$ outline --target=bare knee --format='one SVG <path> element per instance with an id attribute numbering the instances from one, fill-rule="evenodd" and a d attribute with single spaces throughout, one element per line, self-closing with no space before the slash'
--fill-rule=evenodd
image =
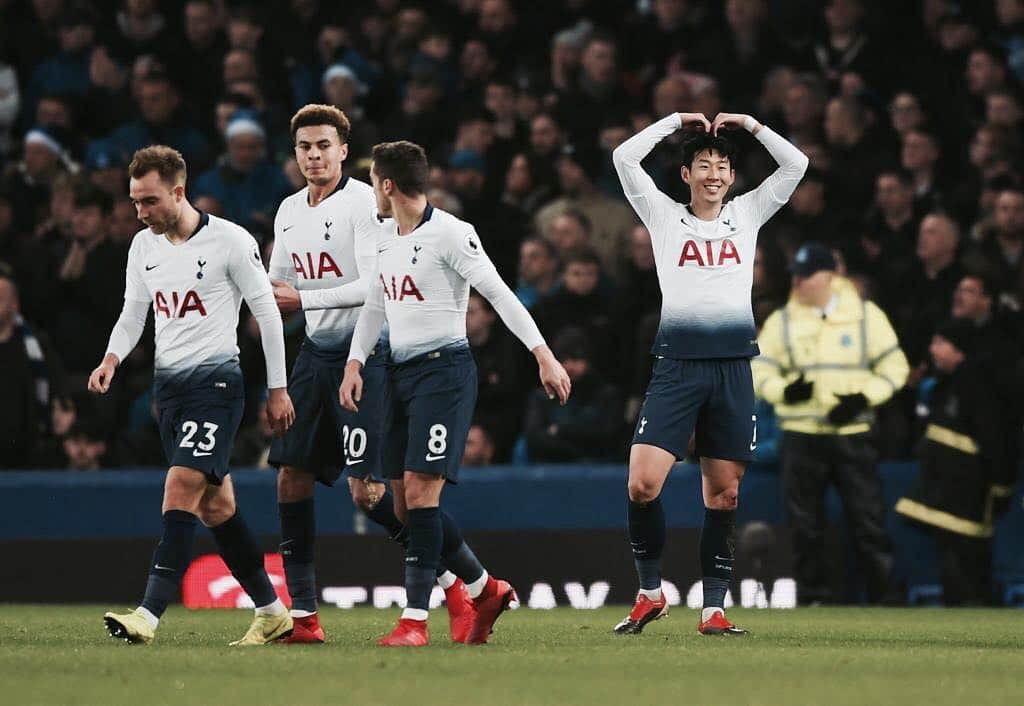
<path id="1" fill-rule="evenodd" d="M 206 477 L 198 471 L 181 467 L 172 467 L 165 480 L 164 494 L 162 512 L 167 512 L 171 510 L 180 510 L 196 514 L 207 487 Z"/>
<path id="2" fill-rule="evenodd" d="M 444 484 L 444 478 L 416 473 L 407 472 L 404 485 L 405 497 L 405 504 L 408 509 L 414 509 L 434 507 L 438 507 L 441 491 Z"/>
<path id="3" fill-rule="evenodd" d="M 647 503 L 656 499 L 660 494 L 662 484 L 658 483 L 651 479 L 640 476 L 638 477 L 630 477 L 627 488 L 629 500 L 634 503 Z"/>
<path id="4" fill-rule="evenodd" d="M 721 489 L 715 489 L 708 492 L 705 498 L 705 505 L 708 509 L 723 510 L 734 510 L 738 507 L 739 487 L 739 482 Z"/>
<path id="5" fill-rule="evenodd" d="M 277 492 L 279 502 L 297 502 L 313 496 L 314 490 L 314 478 L 312 474 L 303 470 L 288 466 L 281 466 L 277 480 Z"/>
<path id="6" fill-rule="evenodd" d="M 370 512 L 377 506 L 383 497 L 386 491 L 386 487 L 383 483 L 369 482 L 362 480 L 349 477 L 348 483 L 352 498 L 355 505 L 364 512 Z"/>
<path id="7" fill-rule="evenodd" d="M 200 503 L 198 515 L 201 522 L 207 527 L 217 527 L 232 518 L 237 510 L 234 495 L 218 494 L 205 499 Z"/>

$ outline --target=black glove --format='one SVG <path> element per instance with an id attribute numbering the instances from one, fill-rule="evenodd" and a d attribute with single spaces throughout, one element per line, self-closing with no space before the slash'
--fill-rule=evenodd
<path id="1" fill-rule="evenodd" d="M 842 426 L 848 424 L 864 411 L 868 409 L 869 405 L 867 398 L 862 393 L 853 393 L 855 394 L 835 395 L 840 402 L 827 413 L 827 419 L 830 424 L 837 426 Z"/>
<path id="2" fill-rule="evenodd" d="M 787 404 L 792 404 L 809 400 L 812 396 L 814 383 L 805 380 L 803 372 L 799 377 L 784 388 L 784 399 Z"/>

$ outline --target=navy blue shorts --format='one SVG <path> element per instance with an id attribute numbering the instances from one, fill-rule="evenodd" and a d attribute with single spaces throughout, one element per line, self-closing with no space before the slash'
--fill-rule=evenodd
<path id="1" fill-rule="evenodd" d="M 191 468 L 202 472 L 210 483 L 220 485 L 229 471 L 229 461 L 234 440 L 244 412 L 244 388 L 241 373 L 236 361 L 225 364 L 202 366 L 192 371 L 170 374 L 159 371 L 155 377 L 154 390 L 158 412 L 161 439 L 169 465 Z"/>
<path id="2" fill-rule="evenodd" d="M 459 467 L 461 463 L 477 397 L 477 370 L 472 354 L 466 346 L 430 352 L 391 367 L 394 398 L 391 438 L 403 453 L 404 463 L 401 468 L 392 463 L 388 470 L 389 478 L 401 479 L 405 470 L 445 477 L 449 483 L 457 483 Z"/>
<path id="3" fill-rule="evenodd" d="M 689 440 L 696 429 L 695 454 L 700 457 L 748 462 L 752 460 L 756 446 L 756 418 L 754 414 L 754 395 L 749 359 L 674 359 L 659 357 L 655 362 L 653 371 L 631 444 L 647 444 L 661 448 L 671 453 L 679 460 L 686 456 Z"/>
<path id="4" fill-rule="evenodd" d="M 271 465 L 278 467 L 285 465 L 311 472 L 320 482 L 331 487 L 344 472 L 355 478 L 383 478 L 382 466 L 385 434 L 389 424 L 391 400 L 386 351 L 375 352 L 368 360 L 362 371 L 364 386 L 358 412 L 351 412 L 340 405 L 339 391 L 349 351 L 348 345 L 330 349 L 319 348 L 307 339 L 303 344 L 288 382 L 288 389 L 296 414 L 295 422 L 285 435 L 274 439 L 268 460 Z"/>

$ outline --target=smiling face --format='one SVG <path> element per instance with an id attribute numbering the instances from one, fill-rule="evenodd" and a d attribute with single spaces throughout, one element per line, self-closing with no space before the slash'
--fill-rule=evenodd
<path id="1" fill-rule="evenodd" d="M 695 155 L 690 166 L 684 165 L 681 171 L 683 181 L 689 185 L 693 200 L 699 200 L 711 204 L 721 203 L 735 180 L 735 172 L 728 157 L 722 155 L 715 150 L 703 150 Z"/>
<path id="2" fill-rule="evenodd" d="M 295 155 L 301 173 L 310 185 L 327 185 L 341 176 L 342 163 L 348 154 L 348 145 L 341 143 L 338 131 L 334 126 L 324 124 L 297 128 L 295 135 Z"/>

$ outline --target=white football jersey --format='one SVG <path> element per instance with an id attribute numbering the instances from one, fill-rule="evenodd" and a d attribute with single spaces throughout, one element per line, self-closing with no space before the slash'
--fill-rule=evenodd
<path id="1" fill-rule="evenodd" d="M 421 223 L 412 233 L 400 237 L 393 221 L 384 229 L 377 248 L 376 282 L 370 289 L 365 308 L 384 312 L 389 327 L 392 358 L 396 364 L 448 346 L 468 346 L 466 331 L 466 315 L 470 286 L 474 286 L 495 305 L 496 311 L 530 350 L 545 342 L 529 315 L 501 279 L 492 262 L 483 250 L 479 237 L 472 225 L 428 204 Z M 358 331 L 352 345 L 353 355 L 361 360 L 374 342 L 361 340 Z"/>
<path id="2" fill-rule="evenodd" d="M 229 221 L 201 212 L 199 226 L 186 242 L 176 245 L 147 228 L 136 234 L 130 247 L 126 272 L 125 301 L 152 304 L 155 322 L 155 367 L 157 374 L 190 371 L 202 365 L 236 360 L 239 352 L 236 333 L 241 302 L 271 292 L 271 286 L 261 260 L 259 246 L 245 229 Z"/>
<path id="3" fill-rule="evenodd" d="M 275 240 L 270 263 L 270 277 L 288 282 L 301 292 L 339 287 L 371 274 L 376 256 L 377 239 L 382 227 L 376 216 L 376 203 L 372 188 L 363 182 L 344 176 L 335 191 L 315 206 L 309 206 L 308 186 L 285 199 L 278 209 L 274 224 Z M 306 336 L 319 346 L 331 348 L 348 345 L 361 307 L 305 310 Z"/>
<path id="4" fill-rule="evenodd" d="M 679 114 L 673 114 L 651 125 L 619 146 L 612 157 L 627 198 L 650 232 L 662 296 L 661 320 L 652 353 L 668 358 L 687 359 L 752 357 L 758 354 L 751 302 L 752 284 L 757 235 L 761 226 L 788 201 L 807 168 L 808 158 L 795 147 L 763 125 L 756 136 L 781 166 L 754 190 L 727 201 L 714 221 L 699 220 L 686 204 L 680 204 L 659 191 L 640 163 L 660 141 L 680 128 Z"/>

